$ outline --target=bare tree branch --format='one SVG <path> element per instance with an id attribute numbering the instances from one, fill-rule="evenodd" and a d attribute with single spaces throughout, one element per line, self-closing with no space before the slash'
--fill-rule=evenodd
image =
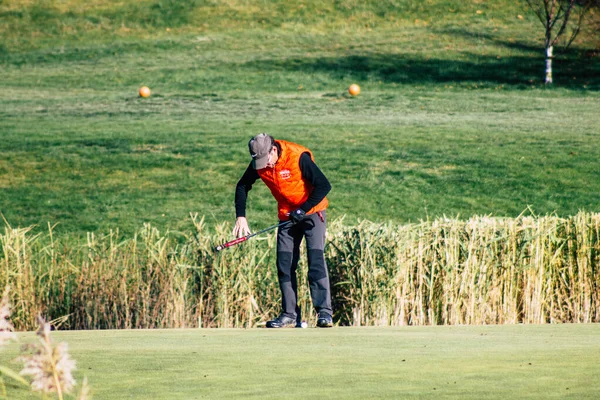
<path id="1" fill-rule="evenodd" d="M 544 43 L 546 58 L 546 77 L 545 81 L 547 84 L 552 83 L 552 61 L 554 57 L 554 47 L 564 38 L 565 45 L 563 50 L 565 50 L 570 46 L 581 31 L 585 17 L 593 6 L 600 9 L 600 0 L 526 0 L 529 7 L 537 16 L 544 26 Z"/>
<path id="2" fill-rule="evenodd" d="M 575 27 L 567 41 L 565 48 L 569 48 L 572 43 L 580 32 L 583 25 L 584 18 L 595 5 L 600 5 L 600 1 L 594 0 L 581 0 L 577 2 L 580 6 L 577 17 L 577 22 L 575 23 Z"/>
<path id="3" fill-rule="evenodd" d="M 556 22 L 561 21 L 561 25 L 553 40 L 551 42 L 551 46 L 554 46 L 558 41 L 564 32 L 569 22 L 570 15 L 575 3 L 575 0 L 570 0 L 568 5 L 565 6 L 564 14 L 560 19 L 557 14 Z M 561 3 L 561 9 L 563 3 Z"/>
<path id="4" fill-rule="evenodd" d="M 538 17 L 538 18 L 543 25 L 544 23 L 544 19 L 541 6 L 536 5 L 534 1 L 530 0 L 526 0 L 529 6 L 534 12 Z"/>
<path id="5" fill-rule="evenodd" d="M 600 8 L 600 0 L 526 0 L 529 7 L 543 24 L 545 29 L 545 47 L 556 46 L 563 37 L 567 30 L 571 30 L 568 36 L 565 40 L 565 49 L 569 47 L 581 31 L 585 17 L 593 7 Z M 572 18 L 574 13 L 576 13 L 576 17 Z"/>

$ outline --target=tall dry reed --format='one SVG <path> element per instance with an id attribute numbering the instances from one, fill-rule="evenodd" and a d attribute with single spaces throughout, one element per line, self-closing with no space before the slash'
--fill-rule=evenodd
<path id="1" fill-rule="evenodd" d="M 340 321 L 352 325 L 498 324 L 572 322 L 600 322 L 599 296 L 600 284 L 600 214 L 580 213 L 567 219 L 551 216 L 510 219 L 475 217 L 468 220 L 444 219 L 403 226 L 365 223 L 353 228 L 334 229 L 330 238 L 328 257 L 337 286 L 335 295 Z"/>
<path id="2" fill-rule="evenodd" d="M 345 226 L 341 220 L 330 223 L 326 255 L 331 277 L 336 320 L 345 325 L 501 324 L 512 323 L 600 322 L 600 214 L 580 213 L 573 217 L 561 218 L 555 216 L 507 218 L 474 217 L 468 220 L 442 218 L 417 224 L 398 225 L 363 222 L 356 226 Z M 226 224 L 210 227 L 200 217 L 192 216 L 193 229 L 189 233 L 161 232 L 147 224 L 132 237 L 123 239 L 117 230 L 101 235 L 90 233 L 85 241 L 54 236 L 51 226 L 46 234 L 33 235 L 30 228 L 16 229 L 7 226 L 0 235 L 0 287 L 11 285 L 11 302 L 14 306 L 13 321 L 17 329 L 35 329 L 37 315 L 41 314 L 62 329 L 98 329 L 184 327 L 255 327 L 279 312 L 279 293 L 275 263 L 275 237 L 272 233 L 218 253 L 213 252 L 214 245 L 230 240 L 231 227 Z M 303 254 L 298 273 L 300 306 L 306 320 L 314 324 Z"/>

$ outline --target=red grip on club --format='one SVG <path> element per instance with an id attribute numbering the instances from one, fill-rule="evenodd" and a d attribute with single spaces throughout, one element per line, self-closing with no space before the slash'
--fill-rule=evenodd
<path id="1" fill-rule="evenodd" d="M 216 247 L 215 250 L 218 252 L 226 248 L 236 245 L 245 241 L 250 238 L 263 233 L 282 226 L 287 225 L 292 221 L 282 221 L 277 224 L 259 231 L 234 240 L 223 244 Z"/>
<path id="2" fill-rule="evenodd" d="M 232 241 L 228 242 L 216 247 L 216 250 L 219 251 L 226 248 L 236 245 L 245 241 L 248 239 L 248 236 L 244 236 L 244 237 L 239 238 Z"/>

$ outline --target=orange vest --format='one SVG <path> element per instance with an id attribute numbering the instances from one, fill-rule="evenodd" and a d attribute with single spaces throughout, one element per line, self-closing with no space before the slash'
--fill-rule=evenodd
<path id="1" fill-rule="evenodd" d="M 270 190 L 278 203 L 278 219 L 284 221 L 289 219 L 289 213 L 300 207 L 308 198 L 313 188 L 311 184 L 303 180 L 299 164 L 300 156 L 307 151 L 314 162 L 313 154 L 307 148 L 291 142 L 280 140 L 275 141 L 281 148 L 280 156 L 274 167 L 257 170 L 260 177 Z M 325 197 L 321 202 L 307 212 L 307 214 L 312 214 L 326 209 L 328 205 L 328 201 Z"/>

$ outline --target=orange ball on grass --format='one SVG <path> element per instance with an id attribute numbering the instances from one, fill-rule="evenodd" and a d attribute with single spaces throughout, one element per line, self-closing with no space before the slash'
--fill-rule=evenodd
<path id="1" fill-rule="evenodd" d="M 348 89 L 349 94 L 353 96 L 357 96 L 360 92 L 360 87 L 356 84 L 352 84 Z"/>
<path id="2" fill-rule="evenodd" d="M 150 97 L 151 93 L 150 89 L 146 86 L 144 86 L 139 89 L 139 96 L 145 98 Z"/>

